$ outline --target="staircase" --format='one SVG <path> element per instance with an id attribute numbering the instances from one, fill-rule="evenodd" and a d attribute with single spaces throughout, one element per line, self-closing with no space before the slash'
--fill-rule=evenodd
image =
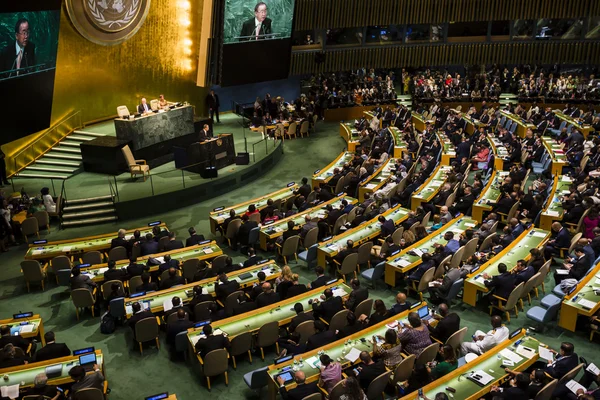
<path id="1" fill-rule="evenodd" d="M 14 175 L 15 177 L 26 178 L 41 178 L 66 179 L 80 172 L 82 165 L 82 159 L 80 147 L 81 143 L 92 140 L 106 135 L 97 133 L 75 130 L 59 142 L 41 157 Z"/>
<path id="2" fill-rule="evenodd" d="M 106 196 L 94 197 L 81 199 L 67 200 L 62 210 L 61 223 L 61 227 L 77 226 L 116 221 L 118 219 L 114 205 L 114 198 L 111 194 Z"/>
<path id="3" fill-rule="evenodd" d="M 518 103 L 518 97 L 516 94 L 510 93 L 502 93 L 499 97 L 499 103 L 503 106 L 509 104 L 509 103 L 516 104 Z"/>

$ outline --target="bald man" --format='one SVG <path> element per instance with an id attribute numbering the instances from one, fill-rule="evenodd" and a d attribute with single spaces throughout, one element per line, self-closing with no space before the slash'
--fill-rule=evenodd
<path id="1" fill-rule="evenodd" d="M 395 315 L 407 310 L 411 308 L 411 303 L 407 301 L 407 299 L 406 294 L 405 294 L 401 292 L 397 294 L 396 299 L 396 304 L 390 308 L 389 312 L 393 315 Z"/>
<path id="2" fill-rule="evenodd" d="M 485 333 L 479 330 L 477 330 L 473 336 L 473 342 L 466 342 L 461 344 L 461 354 L 473 353 L 480 355 L 491 349 L 497 345 L 508 339 L 509 331 L 507 327 L 502 324 L 502 320 L 500 316 L 493 316 L 491 319 L 492 330 Z"/>
<path id="3" fill-rule="evenodd" d="M 263 293 L 256 298 L 256 302 L 257 308 L 265 307 L 266 306 L 280 301 L 280 297 L 278 293 L 274 292 L 271 283 L 266 282 L 262 284 Z"/>
<path id="4" fill-rule="evenodd" d="M 277 376 L 277 381 L 280 387 L 279 390 L 280 394 L 284 400 L 301 400 L 311 395 L 311 394 L 320 393 L 317 385 L 317 381 L 306 384 L 306 377 L 303 371 L 297 371 L 294 375 L 294 380 L 297 385 L 296 387 L 288 391 L 285 386 L 285 382 L 281 376 Z"/>
<path id="5" fill-rule="evenodd" d="M 448 207 L 444 206 L 443 205 L 440 209 L 440 222 L 445 225 L 446 224 L 450 222 L 453 219 L 451 214 L 449 212 Z"/>
<path id="6" fill-rule="evenodd" d="M 550 260 L 555 254 L 559 253 L 559 248 L 570 248 L 571 235 L 567 229 L 563 227 L 560 222 L 554 222 L 551 227 L 553 238 L 547 242 L 544 251 L 545 259 Z"/>

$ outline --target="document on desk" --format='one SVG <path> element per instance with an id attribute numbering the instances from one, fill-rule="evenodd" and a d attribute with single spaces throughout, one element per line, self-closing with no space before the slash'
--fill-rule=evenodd
<path id="1" fill-rule="evenodd" d="M 319 357 L 315 356 L 312 357 L 307 359 L 306 358 L 306 363 L 315 369 L 319 369 L 320 367 L 320 361 Z"/>
<path id="2" fill-rule="evenodd" d="M 539 346 L 538 349 L 538 353 L 539 351 L 540 358 L 546 359 L 548 361 L 552 363 L 554 360 L 554 355 L 549 349 L 542 346 Z"/>
<path id="3" fill-rule="evenodd" d="M 212 247 L 211 249 L 210 247 L 205 249 L 202 251 L 206 254 L 210 254 L 214 252 L 212 249 Z"/>
<path id="4" fill-rule="evenodd" d="M 169 299 L 164 300 L 163 305 L 163 311 L 166 312 L 170 311 L 173 307 L 172 299 L 171 298 L 167 298 Z"/>
<path id="5" fill-rule="evenodd" d="M 341 297 L 345 296 L 347 294 L 345 290 L 340 288 L 338 288 L 334 290 L 333 289 L 332 293 L 334 296 Z"/>
<path id="6" fill-rule="evenodd" d="M 155 260 L 162 264 L 164 263 L 164 257 L 154 257 Z"/>
<path id="7" fill-rule="evenodd" d="M 377 185 L 378 184 L 369 183 L 371 184 L 367 184 L 365 187 L 365 189 L 371 190 L 375 188 Z"/>
<path id="8" fill-rule="evenodd" d="M 353 363 L 357 361 L 361 353 L 361 351 L 353 347 L 348 354 L 345 355 L 345 358 L 351 362 Z"/>
<path id="9" fill-rule="evenodd" d="M 543 232 L 537 232 L 537 231 L 532 234 L 533 237 L 538 237 L 543 238 L 541 237 L 546 237 L 547 233 Z"/>
<path id="10" fill-rule="evenodd" d="M 569 274 L 569 270 L 565 269 L 556 269 L 556 273 L 559 275 L 567 275 Z"/>
<path id="11" fill-rule="evenodd" d="M 590 363 L 586 369 L 586 370 L 596 376 L 600 375 L 600 370 L 594 363 Z"/>
<path id="12" fill-rule="evenodd" d="M 465 226 L 470 227 L 471 227 L 471 228 L 476 226 L 476 224 L 474 223 L 465 223 Z"/>
<path id="13" fill-rule="evenodd" d="M 499 354 L 504 358 L 505 358 L 515 363 L 519 363 L 524 359 L 510 349 L 503 349 Z"/>
<path id="14" fill-rule="evenodd" d="M 399 259 L 398 261 L 397 259 L 397 264 L 401 266 L 401 267 L 405 267 L 411 264 L 411 262 L 405 259 Z"/>
<path id="15" fill-rule="evenodd" d="M 479 278 L 474 279 L 474 281 L 483 285 L 485 285 L 485 281 L 486 281 L 484 277 L 482 276 L 477 277 Z"/>
<path id="16" fill-rule="evenodd" d="M 597 304 L 598 303 L 589 300 L 583 299 L 579 300 L 577 303 L 586 308 L 593 309 Z"/>
<path id="17" fill-rule="evenodd" d="M 43 253 L 43 250 L 33 250 L 32 253 L 32 255 L 39 255 Z"/>
<path id="18" fill-rule="evenodd" d="M 545 213 L 546 215 L 551 216 L 557 217 L 561 214 L 559 212 L 555 211 L 546 211 Z"/>
<path id="19" fill-rule="evenodd" d="M 20 333 L 29 333 L 33 332 L 35 326 L 33 325 L 35 324 L 28 324 L 26 325 L 22 325 L 20 328 Z"/>
<path id="20" fill-rule="evenodd" d="M 524 346 L 520 345 L 517 348 L 517 353 L 529 359 L 533 358 L 535 355 L 536 354 L 534 350 Z"/>
<path id="21" fill-rule="evenodd" d="M 420 257 L 424 254 L 423 253 L 420 249 L 416 248 L 412 250 L 418 257 Z"/>
<path id="22" fill-rule="evenodd" d="M 571 381 L 567 382 L 566 386 L 572 393 L 576 394 L 579 389 L 582 389 L 584 392 L 585 394 L 586 388 L 582 385 L 578 383 L 578 382 L 574 380 L 569 380 Z"/>
<path id="23" fill-rule="evenodd" d="M 18 384 L 14 384 L 16 385 L 3 386 L 0 388 L 2 397 L 13 399 L 19 398 L 19 389 L 20 385 Z"/>

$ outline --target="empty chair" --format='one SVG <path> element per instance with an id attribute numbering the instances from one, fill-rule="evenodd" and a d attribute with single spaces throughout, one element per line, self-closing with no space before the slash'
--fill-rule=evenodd
<path id="1" fill-rule="evenodd" d="M 251 347 L 252 345 L 252 332 L 244 332 L 232 338 L 231 342 L 231 346 L 229 352 L 233 362 L 234 369 L 237 369 L 236 360 L 235 356 L 240 356 L 247 352 L 250 362 L 252 363 Z"/>
<path id="2" fill-rule="evenodd" d="M 411 286 L 407 287 L 409 291 L 413 291 L 417 293 L 421 301 L 423 301 L 423 292 L 426 292 L 428 290 L 429 284 L 433 279 L 434 274 L 436 269 L 435 267 L 431 267 L 425 272 L 421 278 L 418 283 L 411 279 Z"/>
<path id="3" fill-rule="evenodd" d="M 260 391 L 262 388 L 267 386 L 270 379 L 268 372 L 269 367 L 266 366 L 247 373 L 243 377 L 244 381 L 250 389 L 256 390 L 257 389 Z"/>
<path id="4" fill-rule="evenodd" d="M 317 243 L 318 239 L 318 227 L 317 227 L 310 229 L 307 233 L 303 241 L 303 247 L 307 249 L 311 247 L 313 245 Z"/>
<path id="5" fill-rule="evenodd" d="M 57 282 L 59 286 L 61 286 L 70 287 L 71 283 L 70 282 L 71 273 L 71 269 L 63 269 L 57 271 Z"/>
<path id="6" fill-rule="evenodd" d="M 297 263 L 298 258 L 297 255 L 300 239 L 299 235 L 293 235 L 285 240 L 282 246 L 278 244 L 279 255 L 283 258 L 284 264 L 288 264 L 287 257 L 293 255 L 295 258 Z"/>
<path id="7" fill-rule="evenodd" d="M 361 277 L 369 281 L 372 287 L 375 288 L 375 283 L 383 278 L 385 271 L 385 262 L 380 262 L 374 267 L 361 272 Z"/>
<path id="8" fill-rule="evenodd" d="M 537 330 L 541 331 L 546 324 L 556 319 L 561 306 L 561 301 L 559 301 L 554 304 L 546 308 L 541 306 L 536 306 L 532 307 L 526 312 L 526 316 L 530 319 L 534 321 L 538 322 Z"/>
<path id="9" fill-rule="evenodd" d="M 95 316 L 94 307 L 95 302 L 95 298 L 93 294 L 89 290 L 84 288 L 76 289 L 71 291 L 71 297 L 76 310 L 77 321 L 79 318 L 79 309 L 86 308 L 90 308 L 92 312 L 92 316 Z"/>
<path id="10" fill-rule="evenodd" d="M 112 316 L 116 319 L 122 319 L 126 317 L 126 311 L 125 306 L 124 297 L 119 297 L 111 300 L 109 304 L 110 314 Z"/>
<path id="11" fill-rule="evenodd" d="M 260 348 L 262 361 L 264 361 L 264 348 L 275 344 L 276 348 L 277 354 L 279 354 L 279 346 L 277 342 L 278 337 L 279 333 L 279 327 L 277 321 L 272 321 L 261 326 L 258 332 L 256 343 L 259 348 Z"/>
<path id="12" fill-rule="evenodd" d="M 83 254 L 82 259 L 82 263 L 87 264 L 95 265 L 97 264 L 101 264 L 103 261 L 103 257 L 101 252 L 97 251 L 90 251 Z"/>
<path id="13" fill-rule="evenodd" d="M 29 217 L 24 220 L 21 225 L 21 231 L 23 235 L 26 242 L 28 241 L 28 236 L 31 235 L 36 235 L 39 240 L 39 227 L 37 218 L 33 217 Z"/>
<path id="14" fill-rule="evenodd" d="M 44 282 L 46 278 L 47 274 L 47 267 L 42 267 L 40 263 L 36 260 L 25 260 L 20 262 L 22 272 L 25 279 L 28 292 L 30 291 L 30 283 L 35 283 L 39 282 L 43 290 L 45 289 Z"/>
<path id="15" fill-rule="evenodd" d="M 552 395 L 557 385 L 558 381 L 557 379 L 554 379 L 543 387 L 537 394 L 534 400 L 550 400 L 552 399 Z"/>
<path id="16" fill-rule="evenodd" d="M 204 321 L 210 319 L 210 306 L 214 304 L 214 302 L 212 301 L 205 301 L 195 305 L 193 310 L 194 318 L 195 321 Z"/>
<path id="17" fill-rule="evenodd" d="M 259 239 L 260 227 L 256 227 L 251 229 L 249 233 L 247 246 L 252 247 L 253 247 L 258 243 Z M 260 214 L 257 213 L 252 215 L 256 215 L 260 217 Z"/>
<path id="18" fill-rule="evenodd" d="M 317 262 L 317 250 L 319 246 L 319 245 L 315 243 L 306 250 L 298 254 L 298 258 L 306 263 L 308 268 L 315 267 Z M 316 229 L 318 228 L 314 228 L 312 229 Z"/>
<path id="19" fill-rule="evenodd" d="M 524 286 L 523 282 L 515 287 L 507 299 L 505 299 L 494 294 L 492 295 L 497 302 L 497 304 L 493 304 L 489 306 L 491 315 L 493 309 L 496 308 L 505 314 L 509 323 L 510 321 L 510 310 L 514 310 L 516 317 L 518 317 L 518 309 L 517 304 L 522 294 Z"/>
<path id="20" fill-rule="evenodd" d="M 388 371 L 375 378 L 369 385 L 367 391 L 367 396 L 368 400 L 381 399 L 384 391 L 388 383 L 390 375 L 391 375 L 392 371 Z"/>
<path id="21" fill-rule="evenodd" d="M 62 256 L 57 256 L 53 258 L 50 262 L 51 268 L 52 273 L 55 275 L 57 283 L 58 285 L 58 271 L 63 269 L 67 269 L 71 270 L 72 266 L 71 260 L 67 256 L 61 255 Z"/>
<path id="22" fill-rule="evenodd" d="M 139 345 L 140 353 L 143 354 L 143 343 L 149 341 L 154 340 L 158 349 L 160 348 L 159 337 L 159 324 L 156 317 L 150 317 L 139 320 L 136 324 L 134 328 L 135 334 L 135 339 Z"/>
<path id="23" fill-rule="evenodd" d="M 191 258 L 184 261 L 181 268 L 182 270 L 182 274 L 185 279 L 189 283 L 193 282 L 193 278 L 198 268 L 199 263 L 199 259 L 195 258 Z"/>
<path id="24" fill-rule="evenodd" d="M 137 175 L 142 175 L 145 182 L 146 179 L 146 175 L 150 176 L 150 167 L 146 164 L 146 160 L 140 159 L 138 160 L 134 159 L 132 152 L 128 145 L 125 145 L 121 150 L 128 166 L 130 173 L 132 179 Z"/>
<path id="25" fill-rule="evenodd" d="M 410 355 L 401 361 L 399 365 L 395 369 L 392 382 L 395 387 L 399 382 L 403 382 L 407 380 L 410 376 L 412 374 L 416 358 L 414 354 L 410 354 Z"/>
<path id="26" fill-rule="evenodd" d="M 45 227 L 47 230 L 49 234 L 50 232 L 50 220 L 49 215 L 47 211 L 38 211 L 33 214 L 34 215 L 32 216 L 36 218 L 38 222 L 38 228 Z M 58 205 L 57 203 L 57 207 L 58 209 Z"/>
<path id="27" fill-rule="evenodd" d="M 357 305 L 354 311 L 355 315 L 359 316 L 363 314 L 367 316 L 368 318 L 371 314 L 374 300 L 372 299 L 366 299 L 361 302 L 361 303 Z"/>
<path id="28" fill-rule="evenodd" d="M 360 272 L 360 265 L 362 265 L 367 264 L 370 268 L 370 260 L 371 252 L 373 245 L 373 243 L 369 241 L 361 245 L 358 249 L 358 257 L 357 264 Z"/>
<path id="29" fill-rule="evenodd" d="M 229 247 L 235 247 L 237 244 L 237 240 L 236 238 L 240 227 L 242 222 L 241 219 L 236 218 L 228 223 L 227 228 L 225 234 L 225 238 L 228 242 Z"/>
<path id="30" fill-rule="evenodd" d="M 341 266 L 337 261 L 333 260 L 338 266 L 337 271 L 342 277 L 345 283 L 346 281 L 346 275 L 352 273 L 353 273 L 355 278 L 357 277 L 356 268 L 357 270 L 358 254 L 356 253 L 351 253 L 346 256 L 343 260 Z"/>
<path id="31" fill-rule="evenodd" d="M 416 365 L 423 365 L 434 360 L 435 359 L 437 355 L 439 350 L 440 344 L 436 342 L 434 342 L 423 350 L 419 355 L 416 360 Z"/>
<path id="32" fill-rule="evenodd" d="M 108 260 L 111 261 L 115 261 L 124 260 L 128 259 L 127 250 L 125 247 L 121 246 L 117 246 L 109 251 L 108 256 Z"/>
<path id="33" fill-rule="evenodd" d="M 310 336 L 312 336 L 316 331 L 315 332 L 314 321 L 312 320 L 308 320 L 301 323 L 296 327 L 295 332 L 299 334 L 300 336 L 300 343 L 298 344 L 305 344 Z"/>
<path id="34" fill-rule="evenodd" d="M 329 330 L 334 332 L 339 330 L 344 327 L 347 326 L 347 316 L 350 311 L 346 309 L 345 309 L 338 312 L 334 315 L 329 323 Z"/>
<path id="35" fill-rule="evenodd" d="M 309 136 L 309 121 L 307 120 L 303 122 L 302 123 L 300 129 L 300 136 L 303 137 L 306 133 L 306 136 Z"/>
<path id="36" fill-rule="evenodd" d="M 228 386 L 228 352 L 224 349 L 215 349 L 217 350 L 210 351 L 201 362 L 203 375 L 206 377 L 208 389 L 210 390 L 211 388 L 210 378 L 216 376 L 223 374 L 225 375 L 225 381 Z"/>

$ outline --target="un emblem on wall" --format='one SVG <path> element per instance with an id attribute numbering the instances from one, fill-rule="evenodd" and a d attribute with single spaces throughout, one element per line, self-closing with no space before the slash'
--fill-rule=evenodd
<path id="1" fill-rule="evenodd" d="M 67 11 L 74 25 L 80 34 L 92 42 L 103 45 L 112 45 L 121 43 L 126 40 L 135 35 L 144 22 L 148 13 L 151 0 L 66 0 Z"/>

